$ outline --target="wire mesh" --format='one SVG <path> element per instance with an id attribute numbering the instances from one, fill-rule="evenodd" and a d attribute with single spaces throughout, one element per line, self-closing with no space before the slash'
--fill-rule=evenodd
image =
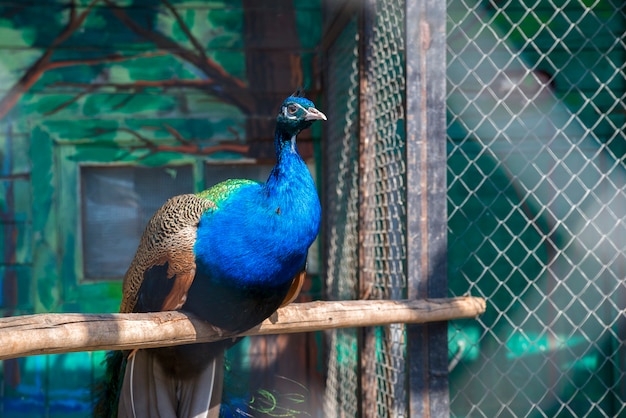
<path id="1" fill-rule="evenodd" d="M 406 286 L 406 278 L 404 271 L 406 234 L 404 221 L 405 213 L 404 198 L 406 193 L 405 182 L 406 171 L 405 167 L 404 94 L 405 83 L 404 64 L 404 2 L 387 0 L 378 2 L 372 16 L 372 36 L 366 47 L 366 72 L 363 76 L 366 84 L 364 120 L 364 144 L 361 154 L 364 165 L 362 176 L 364 210 L 362 214 L 363 250 L 363 273 L 370 288 L 365 289 L 365 297 L 393 299 L 403 298 Z"/>
<path id="2" fill-rule="evenodd" d="M 405 205 L 406 187 L 404 107 L 405 80 L 404 63 L 404 1 L 377 1 L 371 5 L 366 18 L 364 56 L 364 108 L 361 113 L 363 134 L 361 157 L 364 170 L 360 173 L 362 199 L 360 231 L 361 235 L 361 275 L 360 287 L 363 298 L 382 299 L 400 299 L 406 296 L 406 238 Z M 405 328 L 402 324 L 373 329 L 365 330 L 364 335 L 362 380 L 364 396 L 364 410 L 366 415 L 381 417 L 407 417 L 406 345 Z"/>
<path id="3" fill-rule="evenodd" d="M 359 35 L 357 19 L 351 21 L 328 50 L 328 109 L 334 120 L 328 124 L 325 159 L 327 184 L 325 205 L 327 225 L 326 258 L 327 293 L 330 299 L 354 298 L 399 299 L 406 297 L 406 242 L 404 197 L 406 193 L 404 110 L 404 3 L 393 0 L 379 0 L 370 2 L 365 32 Z M 407 416 L 406 340 L 404 325 L 368 329 L 360 339 L 355 330 L 335 331 L 329 334 L 329 357 L 324 416 L 355 416 L 400 417 Z M 358 39 L 364 42 L 361 57 Z M 359 71 L 360 61 L 364 72 Z"/>
<path id="4" fill-rule="evenodd" d="M 452 416 L 482 417 L 611 417 L 626 414 L 623 337 L 626 263 L 626 211 L 625 168 L 626 84 L 624 75 L 626 18 L 622 2 L 576 0 L 557 2 L 549 0 L 509 2 L 464 0 L 448 0 L 448 151 L 449 279 L 451 295 L 470 293 L 487 298 L 487 313 L 477 321 L 453 323 L 450 329 L 450 391 Z"/>
<path id="5" fill-rule="evenodd" d="M 329 115 L 336 115 L 328 120 L 325 156 L 325 191 L 326 253 L 326 293 L 330 300 L 354 299 L 358 297 L 358 150 L 358 89 L 359 85 L 358 54 L 358 37 L 357 20 L 353 18 L 327 53 L 329 72 L 327 90 L 327 106 Z M 328 355 L 326 391 L 324 405 L 324 417 L 358 417 L 359 403 L 358 345 L 356 330 L 348 329 L 328 332 Z"/>

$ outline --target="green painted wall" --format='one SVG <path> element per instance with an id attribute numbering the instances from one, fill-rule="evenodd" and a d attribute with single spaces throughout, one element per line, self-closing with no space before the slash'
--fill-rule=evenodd
<path id="1" fill-rule="evenodd" d="M 48 312 L 117 312 L 122 280 L 91 280 L 84 276 L 81 167 L 106 164 L 144 167 L 191 165 L 193 174 L 190 187 L 197 192 L 205 187 L 204 162 L 227 159 L 272 162 L 272 120 L 281 99 L 302 84 L 316 99 L 315 48 L 321 37 L 320 1 L 249 1 L 49 0 L 37 2 L 0 1 L 0 311 L 4 316 Z M 92 385 L 101 374 L 102 352 L 33 357 L 1 362 L 0 409 L 1 417 L 58 417 L 83 416 L 91 409 Z M 301 149 L 308 158 L 313 159 L 313 138 L 319 138 L 319 129 L 304 139 Z M 272 73 L 261 78 L 258 69 L 270 68 Z"/>

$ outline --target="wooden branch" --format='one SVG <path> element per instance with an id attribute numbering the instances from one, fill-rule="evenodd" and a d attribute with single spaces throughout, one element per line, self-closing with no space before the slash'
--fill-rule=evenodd
<path id="1" fill-rule="evenodd" d="M 134 349 L 176 345 L 190 343 L 215 341 L 234 337 L 235 334 L 213 327 L 207 323 L 180 312 L 164 312 L 137 314 L 43 314 L 0 318 L 0 360 L 24 356 L 82 351 Z M 271 317 L 258 326 L 239 335 L 259 335 L 307 332 L 330 329 L 384 325 L 395 323 L 422 323 L 476 317 L 485 311 L 486 303 L 482 298 L 460 297 L 461 298 L 402 301 L 380 301 L 366 300 L 292 304 L 280 309 Z"/>

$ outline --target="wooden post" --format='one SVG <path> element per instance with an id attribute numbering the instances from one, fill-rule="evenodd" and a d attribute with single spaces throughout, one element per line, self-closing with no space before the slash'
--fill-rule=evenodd
<path id="1" fill-rule="evenodd" d="M 446 125 L 446 60 L 445 52 L 446 32 L 445 28 L 446 2 L 435 0 L 412 1 L 406 0 L 405 5 L 406 47 L 406 64 L 407 196 L 407 247 L 408 299 L 442 297 L 447 296 L 447 240 Z M 447 322 L 424 325 L 411 325 L 407 327 L 407 354 L 409 366 L 409 416 L 430 417 L 449 416 L 447 329 Z"/>

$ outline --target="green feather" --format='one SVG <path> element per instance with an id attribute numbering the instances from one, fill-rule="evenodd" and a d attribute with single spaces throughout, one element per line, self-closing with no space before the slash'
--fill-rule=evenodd
<path id="1" fill-rule="evenodd" d="M 230 179 L 222 182 L 212 187 L 197 194 L 197 196 L 214 202 L 218 206 L 231 194 L 236 190 L 243 186 L 247 185 L 256 184 L 260 184 L 257 182 L 252 180 L 246 179 Z"/>

